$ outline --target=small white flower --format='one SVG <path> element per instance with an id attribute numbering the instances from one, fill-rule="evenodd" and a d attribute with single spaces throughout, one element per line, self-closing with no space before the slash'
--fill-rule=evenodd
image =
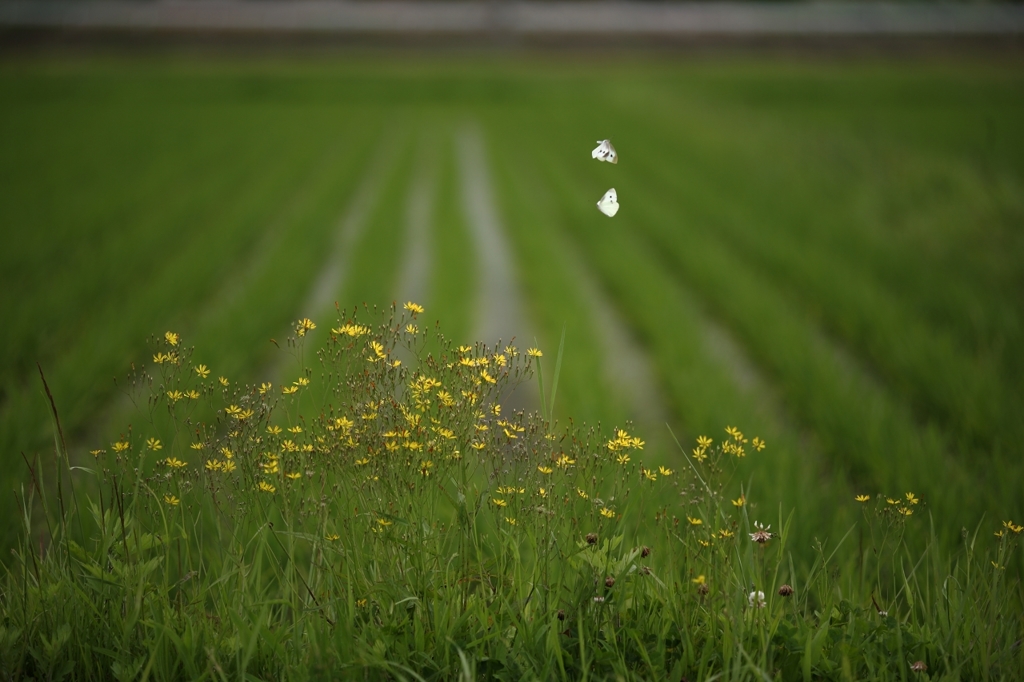
<path id="1" fill-rule="evenodd" d="M 752 541 L 762 544 L 766 543 L 772 539 L 773 535 L 770 531 L 770 524 L 765 526 L 755 520 L 754 524 L 755 532 L 749 534 Z"/>
<path id="2" fill-rule="evenodd" d="M 765 608 L 766 604 L 764 591 L 756 590 L 758 591 L 752 591 L 748 596 L 748 601 L 750 608 Z"/>

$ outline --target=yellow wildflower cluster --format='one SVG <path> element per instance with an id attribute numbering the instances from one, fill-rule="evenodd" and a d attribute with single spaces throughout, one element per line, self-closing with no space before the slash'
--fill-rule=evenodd
<path id="1" fill-rule="evenodd" d="M 625 450 L 642 450 L 645 444 L 639 437 L 631 436 L 626 430 L 618 429 L 614 438 L 608 441 L 606 445 L 608 449 L 614 453 Z"/>
<path id="2" fill-rule="evenodd" d="M 349 323 L 347 323 L 337 328 L 333 328 L 331 332 L 339 336 L 344 335 L 355 338 L 371 333 L 370 327 Z"/>

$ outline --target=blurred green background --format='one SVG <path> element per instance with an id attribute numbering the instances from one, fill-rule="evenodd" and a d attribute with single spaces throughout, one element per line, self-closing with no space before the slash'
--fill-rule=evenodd
<path id="1" fill-rule="evenodd" d="M 150 360 L 147 337 L 174 329 L 214 373 L 238 381 L 272 380 L 280 340 L 297 317 L 312 315 L 320 340 L 334 321 L 331 302 L 386 307 L 410 290 L 457 343 L 473 342 L 484 307 L 498 318 L 521 310 L 520 347 L 539 344 L 550 372 L 563 328 L 566 340 L 556 413 L 611 428 L 633 418 L 654 459 L 686 466 L 665 425 L 687 446 L 701 433 L 720 439 L 727 424 L 767 439 L 768 449 L 743 460 L 733 487 L 750 486 L 767 519 L 794 508 L 806 537 L 841 534 L 858 516 L 854 494 L 920 495 L 940 537 L 1024 516 L 1024 325 L 1024 69 L 1013 59 L 870 59 L 523 56 L 352 53 L 327 57 L 9 57 L 0 62 L 0 413 L 0 488 L 5 516 L 28 477 L 23 455 L 52 457 L 53 431 L 35 363 L 45 370 L 75 461 L 88 465 L 90 448 L 105 447 L 125 428 L 126 400 L 113 379 Z M 490 302 L 479 300 L 495 273 L 486 256 L 496 248 L 510 266 L 515 287 Z M 504 240 L 488 253 L 480 240 L 480 205 L 492 211 Z M 593 161 L 589 152 L 604 137 L 613 140 L 622 160 L 614 166 Z M 593 205 L 610 186 L 618 190 L 621 211 L 610 220 Z"/>

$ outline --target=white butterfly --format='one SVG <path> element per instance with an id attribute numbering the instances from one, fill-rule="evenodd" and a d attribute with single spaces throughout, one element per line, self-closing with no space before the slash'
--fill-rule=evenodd
<path id="1" fill-rule="evenodd" d="M 598 142 L 598 146 L 592 151 L 592 158 L 612 163 L 613 164 L 617 164 L 618 158 L 616 151 L 609 140 L 606 139 Z"/>
<path id="2" fill-rule="evenodd" d="M 617 200 L 617 195 L 616 190 L 613 188 L 607 191 L 601 199 L 597 202 L 597 206 L 600 211 L 609 217 L 615 216 L 619 209 L 619 204 Z"/>

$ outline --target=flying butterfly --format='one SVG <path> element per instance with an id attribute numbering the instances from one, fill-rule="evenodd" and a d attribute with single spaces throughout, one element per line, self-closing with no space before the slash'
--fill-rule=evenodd
<path id="1" fill-rule="evenodd" d="M 607 216 L 611 217 L 615 216 L 619 209 L 619 204 L 617 200 L 617 194 L 615 189 L 611 187 L 597 203 L 598 209 Z"/>
<path id="2" fill-rule="evenodd" d="M 602 161 L 609 162 L 616 165 L 618 161 L 618 156 L 616 151 L 609 140 L 605 139 L 597 142 L 598 146 L 592 151 L 592 158 Z"/>

